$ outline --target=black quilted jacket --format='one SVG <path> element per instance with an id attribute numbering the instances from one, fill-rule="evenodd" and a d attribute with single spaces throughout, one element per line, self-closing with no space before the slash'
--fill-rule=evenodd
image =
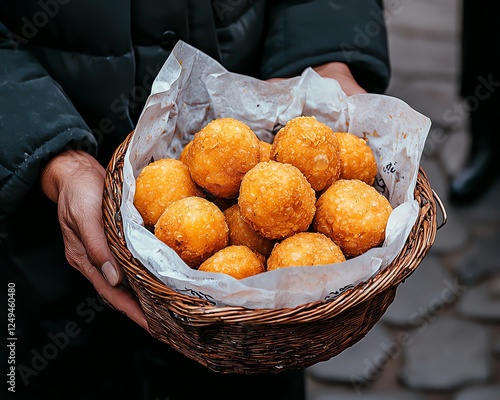
<path id="1" fill-rule="evenodd" d="M 138 375 L 162 374 L 156 381 L 162 382 L 170 375 L 150 361 L 142 361 L 146 337 L 134 331 L 129 321 L 100 304 L 91 309 L 89 301 L 96 298 L 95 289 L 78 271 L 68 266 L 57 218 L 57 206 L 42 194 L 37 183 L 41 169 L 50 158 L 72 145 L 88 149 L 105 165 L 115 148 L 133 129 L 147 97 L 154 78 L 178 39 L 189 43 L 218 60 L 229 70 L 265 79 L 298 75 L 307 67 L 338 60 L 348 63 L 360 84 L 370 92 L 383 92 L 388 82 L 389 73 L 386 37 L 380 0 L 154 0 L 0 0 L 0 274 L 2 281 L 14 283 L 16 291 L 16 333 L 22 346 L 16 349 L 16 365 L 32 366 L 33 351 L 45 351 L 52 342 L 48 333 L 64 332 L 70 324 L 77 325 L 80 333 L 45 370 L 36 369 L 29 377 L 30 386 L 23 388 L 37 395 L 19 398 L 42 398 L 45 393 L 57 391 L 66 398 L 75 398 L 75 390 L 92 391 L 92 395 L 77 398 L 121 398 L 140 399 L 131 392 L 117 397 L 117 390 L 127 391 L 132 382 L 139 384 Z M 177 367 L 187 363 L 183 359 L 170 362 Z M 174 355 L 161 348 L 165 358 L 174 359 Z M 159 351 L 151 351 L 151 360 L 157 360 Z M 20 390 L 26 376 L 18 376 Z M 113 390 L 114 397 L 107 396 L 105 390 Z M 105 367 L 108 357 L 113 367 Z M 101 354 L 101 347 L 108 349 L 105 355 Z M 283 391 L 283 398 L 292 399 Z M 148 394 L 147 399 L 159 398 Z M 205 396 L 196 398 L 225 398 Z M 301 398 L 298 390 L 294 398 Z"/>
<path id="2" fill-rule="evenodd" d="M 147 97 L 152 81 L 178 39 L 188 42 L 218 60 L 229 70 L 262 78 L 293 76 L 299 74 L 307 67 L 334 61 L 347 61 L 360 85 L 369 91 L 382 92 L 387 85 L 389 74 L 385 30 L 382 17 L 382 0 L 300 0 L 278 1 L 252 0 L 231 1 L 227 0 L 129 0 L 111 1 L 89 0 L 0 0 L 0 221 L 16 210 L 19 202 L 36 181 L 43 163 L 50 157 L 75 142 L 88 142 L 79 146 L 93 151 L 99 142 L 99 159 L 105 163 L 116 147 L 132 129 Z"/>

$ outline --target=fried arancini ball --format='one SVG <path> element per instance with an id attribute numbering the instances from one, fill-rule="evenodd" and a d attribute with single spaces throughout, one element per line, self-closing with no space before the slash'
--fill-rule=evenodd
<path id="1" fill-rule="evenodd" d="M 187 165 L 187 155 L 192 144 L 192 141 L 189 141 L 181 152 L 178 159 L 182 162 Z"/>
<path id="2" fill-rule="evenodd" d="M 314 230 L 327 236 L 340 246 L 345 256 L 357 256 L 378 245 L 384 240 L 387 222 L 392 211 L 392 207 L 388 200 L 371 186 L 359 180 L 338 180 L 331 185 L 319 198 L 316 205 L 317 209 L 313 223 Z"/>
<path id="3" fill-rule="evenodd" d="M 202 263 L 198 269 L 199 271 L 224 273 L 237 279 L 241 279 L 261 273 L 265 271 L 265 266 L 263 261 L 263 257 L 255 253 L 249 248 L 247 246 L 239 245 L 230 245 L 220 250 Z"/>
<path id="4" fill-rule="evenodd" d="M 270 161 L 270 157 L 271 149 L 272 145 L 265 141 L 261 140 L 259 141 L 260 151 L 260 162 Z"/>
<path id="5" fill-rule="evenodd" d="M 375 177 L 377 173 L 377 166 L 375 157 L 373 151 L 368 145 L 365 140 L 351 133 L 343 132 L 336 132 L 337 139 L 339 143 L 340 149 L 341 168 L 340 179 L 358 179 L 370 185 L 375 181 Z"/>
<path id="6" fill-rule="evenodd" d="M 261 235 L 269 239 L 282 239 L 299 232 L 307 230 L 313 218 L 316 209 L 315 205 L 316 199 L 315 192 L 301 171 L 292 165 L 273 161 L 259 163 L 246 174 L 242 180 L 238 202 L 241 216 L 248 223 Z"/>
<path id="7" fill-rule="evenodd" d="M 236 204 L 223 211 L 229 230 L 229 245 L 244 245 L 248 247 L 253 251 L 257 252 L 267 257 L 269 256 L 274 246 L 275 242 L 262 236 L 253 229 L 241 216 L 238 204 Z"/>
<path id="8" fill-rule="evenodd" d="M 221 211 L 223 211 L 237 203 L 237 199 L 235 198 L 229 199 L 217 197 L 215 197 L 210 194 L 205 197 L 210 201 L 214 203 Z"/>
<path id="9" fill-rule="evenodd" d="M 325 124 L 318 121 L 315 117 L 301 116 L 292 119 L 282 128 L 278 131 L 273 142 L 271 150 L 271 160 L 291 164 L 298 168 L 305 176 L 315 191 L 320 191 L 330 185 L 333 181 L 337 180 L 340 174 L 340 160 L 339 145 L 335 134 L 332 129 Z"/>
<path id="10" fill-rule="evenodd" d="M 251 129 L 244 123 L 232 118 L 219 118 L 212 121 L 195 134 L 186 159 L 193 180 L 216 197 L 229 198 L 237 197 L 241 181 L 245 173 L 259 162 L 260 152 L 259 139 Z"/>
<path id="11" fill-rule="evenodd" d="M 191 267 L 197 266 L 228 244 L 228 227 L 222 212 L 216 205 L 201 197 L 187 197 L 174 202 L 167 207 L 157 222 L 154 231 L 155 236 L 170 247 Z"/>
<path id="12" fill-rule="evenodd" d="M 267 270 L 272 270 L 285 267 L 296 266 L 307 266 L 331 264 L 345 261 L 345 257 L 338 245 L 334 243 L 331 239 L 320 233 L 312 232 L 301 232 L 283 240 L 275 246 L 267 261 Z"/>
<path id="13" fill-rule="evenodd" d="M 133 203 L 142 217 L 146 226 L 154 226 L 164 209 L 174 201 L 185 197 L 194 196 L 204 196 L 203 190 L 191 179 L 187 166 L 180 161 L 173 158 L 164 158 L 151 163 L 144 167 L 139 174 L 136 180 L 136 188 Z"/>

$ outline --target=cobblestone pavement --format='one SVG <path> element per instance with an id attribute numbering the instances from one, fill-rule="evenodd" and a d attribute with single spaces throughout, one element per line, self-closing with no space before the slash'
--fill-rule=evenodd
<path id="1" fill-rule="evenodd" d="M 345 400 L 358 398 L 376 400 L 500 400 L 500 181 L 476 204 L 466 207 L 455 207 L 447 201 L 449 178 L 459 170 L 464 160 L 469 140 L 463 104 L 457 94 L 461 0 L 386 0 L 386 9 L 393 74 L 387 94 L 400 98 L 433 121 L 422 159 L 422 166 L 427 173 L 432 186 L 444 203 L 449 222 L 438 232 L 434 245 L 415 273 L 398 288 L 396 297 L 380 321 L 360 342 L 328 361 L 311 366 L 307 372 L 308 400 Z"/>

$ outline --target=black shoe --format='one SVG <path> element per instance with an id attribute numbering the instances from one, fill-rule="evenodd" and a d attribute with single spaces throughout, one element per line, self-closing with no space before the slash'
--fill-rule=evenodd
<path id="1" fill-rule="evenodd" d="M 498 154 L 498 146 L 500 135 L 499 124 L 495 121 L 498 110 L 489 104 L 485 104 L 471 112 L 469 120 L 470 126 L 470 133 L 472 141 L 466 165 L 462 171 L 452 180 L 450 190 L 449 200 L 456 205 L 469 205 L 480 199 L 488 190 L 500 174 L 500 154 Z"/>
<path id="2" fill-rule="evenodd" d="M 492 151 L 483 151 L 475 154 L 464 169 L 456 176 L 452 182 L 450 190 L 450 201 L 457 205 L 468 205 L 473 203 L 480 199 L 489 189 L 498 176 L 497 165 L 493 161 L 493 156 Z"/>

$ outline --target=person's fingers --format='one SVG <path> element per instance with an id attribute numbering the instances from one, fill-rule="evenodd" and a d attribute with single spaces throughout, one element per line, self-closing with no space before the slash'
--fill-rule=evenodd
<path id="1" fill-rule="evenodd" d="M 65 226 L 64 231 L 66 254 L 69 263 L 83 274 L 92 284 L 100 295 L 116 309 L 125 313 L 126 315 L 145 329 L 148 330 L 147 323 L 143 312 L 136 300 L 124 286 L 112 287 L 102 275 L 98 269 L 88 260 L 84 245 L 80 242 L 76 234 Z"/>
<path id="2" fill-rule="evenodd" d="M 343 76 L 341 76 L 343 75 L 335 77 L 335 78 L 340 85 L 342 89 L 347 96 L 350 96 L 356 94 L 361 94 L 366 93 L 366 90 L 365 90 L 355 81 L 349 77 Z"/>
<path id="3" fill-rule="evenodd" d="M 80 230 L 79 235 L 86 252 L 87 257 L 92 265 L 98 267 L 102 274 L 111 286 L 116 286 L 123 280 L 123 271 L 116 261 L 107 243 L 102 224 L 97 222 L 92 223 L 96 219 L 90 219 L 84 222 Z"/>
<path id="4" fill-rule="evenodd" d="M 287 78 L 269 78 L 271 79 L 267 79 L 266 81 L 272 83 L 282 81 L 286 79 Z"/>
<path id="5" fill-rule="evenodd" d="M 76 196 L 78 200 L 73 200 L 75 196 L 62 196 L 59 202 L 60 209 L 61 221 L 64 221 L 68 229 L 74 232 L 84 246 L 85 253 L 91 264 L 99 268 L 101 272 L 112 286 L 118 285 L 123 278 L 123 272 L 114 257 L 107 243 L 102 217 L 102 178 L 94 175 L 93 177 L 88 177 L 87 189 L 84 195 Z M 79 203 L 75 205 L 75 201 Z"/>
<path id="6" fill-rule="evenodd" d="M 95 159 L 86 153 L 75 151 L 68 151 L 54 158 L 44 169 L 43 178 L 41 183 L 42 189 L 47 196 L 58 204 L 58 216 L 63 236 L 67 261 L 87 278 L 106 301 L 118 310 L 123 312 L 147 331 L 147 322 L 139 304 L 125 286 L 118 286 L 122 280 L 123 272 L 117 263 L 107 243 L 103 227 L 102 214 L 102 197 L 105 175 L 105 170 Z"/>

